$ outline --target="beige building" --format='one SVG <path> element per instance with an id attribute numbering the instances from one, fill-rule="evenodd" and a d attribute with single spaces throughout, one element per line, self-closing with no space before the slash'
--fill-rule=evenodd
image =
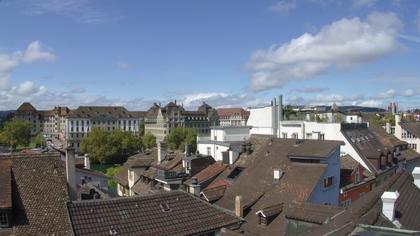
<path id="1" fill-rule="evenodd" d="M 128 111 L 126 108 L 117 106 L 81 106 L 76 109 L 71 111 L 66 118 L 65 127 L 65 138 L 68 146 L 74 147 L 78 151 L 80 151 L 80 144 L 83 138 L 87 136 L 93 128 L 100 128 L 109 131 L 119 129 L 137 134 L 139 132 L 140 124 L 144 119 L 145 113 L 137 111 Z"/>
<path id="2" fill-rule="evenodd" d="M 147 112 L 145 123 L 145 133 L 149 132 L 155 136 L 156 136 L 157 141 L 163 141 L 167 134 L 169 134 L 172 129 L 178 127 L 193 128 L 197 129 L 197 133 L 200 135 L 210 135 L 210 126 L 218 125 L 219 120 L 216 110 L 204 102 L 196 111 L 186 111 L 182 105 L 177 105 L 175 100 L 174 102 L 169 102 L 166 106 L 162 107 L 155 103 Z"/>
<path id="3" fill-rule="evenodd" d="M 249 115 L 249 112 L 244 110 L 243 108 L 219 108 L 218 110 L 217 108 L 218 117 L 219 115 L 220 126 L 246 126 Z"/>
<path id="4" fill-rule="evenodd" d="M 51 137 L 55 137 L 60 139 L 64 139 L 65 120 L 70 111 L 69 107 L 56 107 L 52 110 L 36 110 L 34 106 L 30 102 L 25 102 L 20 106 L 15 113 L 14 118 L 24 120 L 30 122 L 32 125 L 31 134 L 35 135 L 40 133 Z"/>

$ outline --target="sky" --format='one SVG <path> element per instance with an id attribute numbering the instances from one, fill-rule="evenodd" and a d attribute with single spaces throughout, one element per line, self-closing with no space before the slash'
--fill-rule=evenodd
<path id="1" fill-rule="evenodd" d="M 420 1 L 412 0 L 224 0 L 131 1 L 122 0 L 0 0 L 0 110 L 15 109 L 23 102 L 30 101 L 37 109 L 50 109 L 55 106 L 68 106 L 72 108 L 82 105 L 122 105 L 131 110 L 146 110 L 155 102 L 165 103 L 173 99 L 188 108 L 195 108 L 204 101 L 215 107 L 247 107 L 268 104 L 273 97 L 282 93 L 286 104 L 355 105 L 385 107 L 392 101 L 396 101 L 401 109 L 420 108 Z"/>

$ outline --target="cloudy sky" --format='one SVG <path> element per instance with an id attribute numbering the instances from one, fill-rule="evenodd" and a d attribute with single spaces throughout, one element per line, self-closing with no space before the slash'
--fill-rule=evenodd
<path id="1" fill-rule="evenodd" d="M 131 109 L 146 109 L 154 102 L 166 102 L 174 99 L 188 107 L 195 107 L 204 100 L 216 107 L 256 106 L 268 103 L 273 96 L 283 93 L 286 103 L 297 104 L 348 104 L 383 107 L 393 100 L 406 109 L 420 106 L 420 1 L 414 0 L 254 0 L 214 0 L 210 1 L 184 0 L 171 1 L 155 0 L 151 1 L 107 0 L 0 0 L 0 109 L 15 109 L 22 101 L 30 101 L 38 108 L 46 109 L 59 105 L 74 107 L 81 105 L 124 105 Z"/>

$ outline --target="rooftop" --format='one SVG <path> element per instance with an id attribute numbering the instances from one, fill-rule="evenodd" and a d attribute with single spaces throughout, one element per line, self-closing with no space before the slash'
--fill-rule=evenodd
<path id="1" fill-rule="evenodd" d="M 119 198 L 106 200 L 98 200 L 79 202 L 73 202 L 68 204 L 68 208 L 73 225 L 74 231 L 76 235 L 107 235 L 111 234 L 126 235 L 187 235 L 203 233 L 224 227 L 240 224 L 240 219 L 225 211 L 209 204 L 194 196 L 184 192 L 177 191 L 173 191 L 144 196 L 136 197 Z"/>

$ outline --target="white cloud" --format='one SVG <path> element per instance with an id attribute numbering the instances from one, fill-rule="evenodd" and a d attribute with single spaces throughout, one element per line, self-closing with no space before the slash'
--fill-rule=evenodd
<path id="1" fill-rule="evenodd" d="M 392 13 L 383 13 L 373 12 L 364 20 L 357 18 L 349 19 L 345 18 L 324 27 L 315 35 L 307 33 L 280 46 L 274 45 L 265 50 L 256 50 L 252 55 L 246 66 L 254 71 L 249 88 L 254 91 L 261 91 L 277 87 L 281 87 L 285 84 L 291 81 L 310 79 L 315 76 L 326 73 L 333 68 L 346 69 L 365 64 L 385 56 L 401 48 L 397 40 L 399 31 L 402 27 L 402 23 L 396 15 Z"/>
<path id="2" fill-rule="evenodd" d="M 352 2 L 352 6 L 355 8 L 366 8 L 371 7 L 378 1 L 376 0 L 353 0 Z"/>
<path id="3" fill-rule="evenodd" d="M 292 92 L 307 93 L 319 93 L 324 92 L 328 90 L 329 90 L 329 88 L 321 87 L 307 87 L 305 88 L 300 88 L 292 90 Z"/>
<path id="4" fill-rule="evenodd" d="M 30 43 L 25 51 L 22 56 L 22 62 L 27 63 L 29 63 L 37 61 L 53 61 L 57 58 L 56 57 L 50 50 L 46 49 L 42 45 L 39 41 L 35 41 L 31 43 Z"/>
<path id="5" fill-rule="evenodd" d="M 79 22 L 84 23 L 98 23 L 106 21 L 110 19 L 111 17 L 94 5 L 95 0 L 23 0 L 23 5 L 27 13 L 31 15 L 36 15 L 53 14 L 70 18 Z"/>
<path id="6" fill-rule="evenodd" d="M 410 97 L 415 95 L 414 90 L 410 89 L 406 89 L 408 90 L 404 90 L 402 94 L 403 96 Z"/>
<path id="7" fill-rule="evenodd" d="M 394 89 L 390 89 L 384 92 L 379 93 L 378 95 L 374 96 L 374 98 L 379 99 L 383 99 L 394 98 L 396 95 L 396 91 Z"/>
<path id="8" fill-rule="evenodd" d="M 117 62 L 117 67 L 120 69 L 125 70 L 129 69 L 133 67 L 133 65 L 131 64 L 120 62 L 118 64 Z"/>
<path id="9" fill-rule="evenodd" d="M 244 94 L 237 94 L 215 93 L 192 93 L 194 94 L 189 94 L 181 96 L 180 101 L 186 108 L 194 108 L 200 106 L 204 102 L 205 102 L 212 106 L 217 108 L 220 107 L 244 107 L 257 106 L 265 103 L 266 101 L 263 99 L 256 98 L 250 95 Z"/>
<path id="10" fill-rule="evenodd" d="M 50 62 L 55 60 L 56 56 L 50 50 L 46 49 L 42 45 L 40 41 L 34 41 L 29 44 L 25 51 L 17 51 L 13 53 L 7 54 L 0 54 L 0 89 L 6 89 L 10 88 L 10 80 L 11 74 L 14 69 L 21 64 L 27 64 L 39 61 L 45 61 Z"/>
<path id="11" fill-rule="evenodd" d="M 275 4 L 270 6 L 269 9 L 270 10 L 275 12 L 279 12 L 280 13 L 285 14 L 297 7 L 297 5 L 296 0 L 282 0 L 275 3 Z"/>

